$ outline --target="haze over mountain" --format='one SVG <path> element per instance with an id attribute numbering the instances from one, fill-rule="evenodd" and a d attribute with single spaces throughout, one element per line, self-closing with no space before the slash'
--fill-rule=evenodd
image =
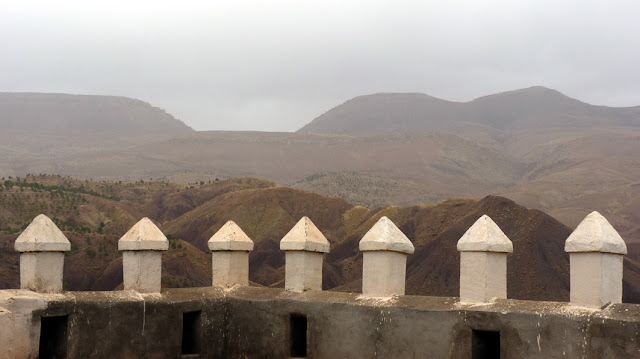
<path id="1" fill-rule="evenodd" d="M 571 227 L 592 210 L 599 210 L 614 224 L 634 251 L 640 240 L 640 107 L 614 108 L 589 105 L 540 86 L 483 97 L 466 103 L 455 103 L 417 94 L 384 94 L 359 97 L 330 110 L 296 133 L 234 132 L 218 131 L 196 132 L 164 113 L 138 101 L 108 97 L 119 135 L 100 130 L 107 126 L 86 118 L 103 118 L 107 115 L 91 115 L 101 109 L 93 97 L 77 97 L 94 105 L 79 106 L 86 109 L 86 114 L 78 117 L 92 128 L 57 125 L 70 130 L 29 133 L 2 131 L 0 135 L 0 175 L 23 176 L 27 173 L 52 173 L 84 178 L 131 181 L 166 178 L 179 183 L 242 176 L 258 177 L 325 195 L 346 198 L 352 203 L 372 208 L 390 205 L 421 205 L 457 198 L 479 199 L 492 194 L 504 195 L 528 207 L 543 210 Z M 0 123 L 15 126 L 15 113 L 39 113 L 31 108 L 42 108 L 42 94 L 19 94 L 21 106 L 3 114 Z M 69 99 L 62 95 L 64 106 L 50 106 L 50 118 L 59 119 L 72 112 Z M 36 127 L 47 128 L 47 116 L 31 116 L 31 121 L 41 121 Z M 329 134 L 305 132 L 322 125 Z M 157 124 L 157 133 L 145 134 L 144 128 L 153 128 Z M 131 121 L 145 126 L 132 126 Z"/>
<path id="2" fill-rule="evenodd" d="M 0 189 L 0 288 L 17 287 L 19 283 L 19 255 L 12 249 L 15 239 L 37 214 L 44 213 L 52 218 L 71 241 L 71 250 L 65 257 L 64 285 L 71 290 L 110 290 L 120 287 L 122 280 L 122 260 L 117 248 L 117 240 L 144 215 L 153 219 L 170 239 L 170 249 L 163 256 L 163 287 L 211 285 L 211 269 L 207 240 L 228 220 L 234 220 L 256 244 L 250 255 L 250 280 L 260 285 L 283 286 L 284 272 L 284 254 L 279 248 L 279 241 L 302 216 L 309 216 L 331 243 L 331 252 L 326 256 L 323 274 L 324 289 L 361 291 L 362 255 L 358 249 L 359 240 L 381 216 L 390 217 L 413 243 L 417 251 L 407 259 L 407 293 L 419 295 L 458 296 L 459 260 L 456 243 L 465 231 L 483 214 L 488 214 L 514 243 L 514 252 L 508 258 L 508 294 L 510 298 L 538 300 L 568 300 L 568 258 L 563 243 L 572 230 L 541 211 L 527 209 L 508 199 L 492 196 L 477 200 L 453 200 L 429 206 L 389 207 L 372 210 L 350 204 L 344 200 L 279 186 L 264 180 L 240 178 L 187 187 L 165 182 L 114 183 L 76 180 L 54 176 L 30 176 L 18 181 L 1 181 Z M 625 258 L 624 301 L 640 302 L 640 267 L 631 255 Z"/>
<path id="3" fill-rule="evenodd" d="M 105 135 L 128 137 L 132 136 L 154 134 L 167 134 L 176 135 L 194 132 L 192 129 L 163 110 L 142 101 L 123 97 L 36 93 L 0 93 L 0 125 L 4 134 L 42 135 L 57 137 L 98 133 Z"/>
<path id="4" fill-rule="evenodd" d="M 474 132 L 479 131 L 520 131 L 524 130 L 608 127 L 640 127 L 640 107 L 616 108 L 590 105 L 568 97 L 557 91 L 543 87 L 538 86 L 482 97 L 469 102 L 453 102 L 439 99 L 423 94 L 406 94 L 398 93 L 376 94 L 357 97 L 328 111 L 297 131 L 304 133 L 341 134 L 356 135 L 432 131 Z"/>

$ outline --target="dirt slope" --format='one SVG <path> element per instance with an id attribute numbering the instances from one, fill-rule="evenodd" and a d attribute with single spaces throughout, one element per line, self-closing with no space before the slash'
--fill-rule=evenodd
<path id="1" fill-rule="evenodd" d="M 546 128 L 584 128 L 604 125 L 608 127 L 640 127 L 640 107 L 622 108 L 612 108 L 590 105 L 571 98 L 555 90 L 537 86 L 483 97 L 467 102 L 454 102 L 438 99 L 424 94 L 402 93 L 375 94 L 357 97 L 329 110 L 300 129 L 301 133 L 344 134 L 355 135 L 425 131 L 451 131 L 467 133 L 477 131 L 489 132 L 502 131 L 513 131 Z"/>

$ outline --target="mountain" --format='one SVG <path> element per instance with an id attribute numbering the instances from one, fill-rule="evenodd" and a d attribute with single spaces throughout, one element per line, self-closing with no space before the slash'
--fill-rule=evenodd
<path id="1" fill-rule="evenodd" d="M 45 213 L 55 222 L 71 242 L 71 251 L 67 252 L 64 271 L 64 280 L 68 288 L 76 290 L 112 290 L 122 282 L 121 254 L 117 250 L 117 240 L 142 217 L 149 217 L 159 222 L 175 218 L 196 208 L 208 200 L 229 192 L 270 187 L 275 185 L 267 181 L 250 179 L 235 179 L 192 188 L 165 182 L 142 182 L 132 183 L 98 182 L 58 176 L 29 176 L 21 179 L 3 179 L 0 183 L 0 264 L 0 288 L 19 287 L 19 258 L 13 249 L 13 244 L 19 234 L 38 213 Z M 164 255 L 163 280 L 164 285 L 183 286 L 206 283 L 211 277 L 210 259 L 207 254 L 186 241 L 170 237 L 170 250 Z"/>
<path id="2" fill-rule="evenodd" d="M 297 131 L 303 133 L 362 135 L 368 134 L 399 133 L 422 131 L 454 131 L 458 133 L 468 133 L 478 131 L 511 131 L 558 128 L 619 127 L 629 127 L 640 128 L 640 107 L 616 108 L 590 105 L 568 97 L 555 90 L 538 86 L 483 97 L 467 102 L 453 102 L 439 99 L 424 94 L 408 93 L 388 93 L 359 96 L 331 109 Z"/>
<path id="3" fill-rule="evenodd" d="M 169 134 L 176 135 L 194 132 L 192 129 L 163 110 L 142 101 L 124 97 L 110 96 L 98 96 L 40 93 L 0 93 L 0 125 L 4 133 L 60 137 L 80 134 L 84 135 L 94 133 L 115 136 L 134 136 L 152 134 Z"/>
<path id="4" fill-rule="evenodd" d="M 362 191 L 365 187 L 354 185 L 354 199 L 357 204 L 366 205 L 374 204 L 387 205 L 392 197 L 395 204 L 430 203 L 456 197 L 476 198 L 504 188 L 520 177 L 525 168 L 518 162 L 491 148 L 452 134 L 436 133 L 396 134 L 356 137 L 277 133 L 252 133 L 200 132 L 195 134 L 149 142 L 108 150 L 78 150 L 62 155 L 56 150 L 52 156 L 46 154 L 8 158 L 3 162 L 15 172 L 1 172 L 3 161 L 0 157 L 0 173 L 11 175 L 18 173 L 60 173 L 74 177 L 107 180 L 134 180 L 164 177 L 184 173 L 200 173 L 202 178 L 257 177 L 304 189 L 319 191 L 318 172 L 345 172 L 358 173 L 350 178 L 357 182 L 361 178 L 393 178 L 402 192 L 395 191 L 374 193 Z M 427 186 L 431 189 L 427 193 L 415 194 Z M 320 192 L 325 195 L 336 195 L 329 192 Z"/>
<path id="5" fill-rule="evenodd" d="M 257 285 L 282 286 L 284 277 L 284 253 L 279 250 L 279 241 L 302 216 L 309 216 L 331 243 L 331 252 L 326 256 L 324 268 L 324 289 L 360 291 L 362 256 L 358 249 L 359 240 L 381 216 L 388 216 L 412 241 L 417 251 L 407 259 L 407 293 L 421 295 L 456 296 L 458 291 L 459 255 L 455 247 L 458 239 L 482 214 L 489 214 L 514 243 L 514 253 L 508 257 L 508 294 L 510 298 L 541 300 L 568 300 L 568 258 L 562 247 L 571 230 L 543 212 L 528 209 L 502 197 L 491 196 L 478 200 L 451 200 L 431 206 L 386 207 L 375 210 L 353 205 L 340 198 L 330 198 L 256 179 L 240 178 L 187 187 L 165 182 L 122 183 L 85 181 L 55 176 L 31 176 L 2 182 L 0 196 L 0 289 L 19 286 L 19 255 L 13 251 L 13 244 L 21 230 L 39 213 L 45 213 L 55 221 L 72 243 L 71 250 L 66 256 L 64 278 L 66 288 L 74 290 L 111 290 L 120 286 L 122 279 L 121 255 L 117 250 L 117 241 L 141 216 L 148 216 L 158 224 L 170 240 L 170 250 L 163 255 L 163 287 L 208 286 L 211 280 L 210 259 L 206 241 L 228 220 L 234 220 L 256 244 L 250 255 L 250 280 Z M 631 255 L 625 261 L 625 302 L 640 302 L 640 267 Z"/>
<path id="6" fill-rule="evenodd" d="M 64 163 L 77 163 L 77 156 L 85 156 L 89 153 L 100 153 L 127 148 L 150 141 L 157 141 L 195 132 L 195 131 L 163 110 L 141 101 L 124 97 L 36 93 L 0 93 L 0 165 L 0 175 L 5 176 L 22 176 L 31 172 L 52 173 L 62 173 Z M 98 172 L 106 170 L 102 168 Z"/>
<path id="7" fill-rule="evenodd" d="M 544 211 L 571 228 L 589 212 L 598 210 L 609 219 L 627 242 L 631 251 L 640 252 L 640 219 L 637 214 L 640 207 L 640 107 L 616 108 L 590 105 L 541 86 L 483 97 L 466 103 L 449 102 L 421 94 L 382 94 L 358 97 L 329 111 L 304 128 L 323 127 L 323 131 L 288 133 L 214 131 L 195 132 L 189 129 L 175 133 L 166 125 L 161 133 L 142 131 L 151 121 L 121 107 L 123 114 L 114 130 L 96 132 L 78 125 L 66 126 L 63 105 L 51 107 L 50 117 L 59 120 L 51 128 L 25 133 L 14 130 L 0 132 L 0 176 L 24 176 L 29 173 L 51 173 L 98 180 L 131 181 L 161 179 L 190 184 L 235 177 L 256 177 L 294 188 L 345 199 L 350 203 L 373 209 L 393 205 L 406 206 L 432 204 L 455 198 L 479 199 L 493 194 L 507 197 L 526 207 Z M 36 99 L 59 96 L 30 94 L 25 114 L 42 107 Z M 100 108 L 95 107 L 82 118 L 101 117 Z M 21 124 L 2 115 L 7 128 Z M 155 113 L 151 106 L 127 99 Z M 79 96 L 83 101 L 96 100 L 94 96 Z M 70 99 L 76 96 L 61 96 L 61 105 Z M 120 103 L 123 98 L 107 98 Z"/>

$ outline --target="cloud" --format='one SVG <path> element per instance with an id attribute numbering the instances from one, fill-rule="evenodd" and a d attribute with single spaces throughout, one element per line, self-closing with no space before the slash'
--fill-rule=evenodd
<path id="1" fill-rule="evenodd" d="M 377 92 L 421 92 L 451 100 L 465 101 L 482 95 L 535 85 L 548 86 L 587 102 L 616 106 L 640 105 L 640 47 L 634 37 L 640 30 L 640 23 L 636 19 L 640 6 L 632 1 L 480 1 L 314 1 L 258 1 L 110 2 L 11 2 L 0 13 L 0 48 L 6 49 L 0 59 L 0 91 L 62 92 L 121 95 L 142 99 L 167 110 L 196 129 L 253 130 L 294 131 L 331 107 L 355 96 Z"/>

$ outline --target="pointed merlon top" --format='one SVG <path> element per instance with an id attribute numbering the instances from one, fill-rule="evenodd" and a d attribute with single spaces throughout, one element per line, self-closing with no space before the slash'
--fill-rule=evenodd
<path id="1" fill-rule="evenodd" d="M 470 227 L 460 239 L 457 244 L 458 251 L 473 251 L 492 252 L 513 253 L 513 247 L 512 243 L 495 222 L 488 215 L 483 215 Z"/>
<path id="2" fill-rule="evenodd" d="M 330 248 L 330 244 L 326 238 L 321 232 L 313 223 L 309 218 L 305 216 L 286 234 L 280 242 L 280 249 L 284 251 L 303 251 L 328 253 Z"/>
<path id="3" fill-rule="evenodd" d="M 49 217 L 41 213 L 35 218 L 16 240 L 14 247 L 17 252 L 29 252 L 56 251 L 61 252 L 70 250 L 70 243 L 66 237 Z"/>
<path id="4" fill-rule="evenodd" d="M 252 251 L 254 247 L 254 243 L 236 223 L 230 220 L 229 220 L 209 239 L 208 246 L 211 251 Z"/>
<path id="5" fill-rule="evenodd" d="M 565 251 L 569 253 L 574 252 L 595 252 L 619 254 L 627 254 L 627 248 L 625 242 L 609 222 L 599 213 L 595 211 L 585 217 L 568 238 L 565 243 Z"/>
<path id="6" fill-rule="evenodd" d="M 137 223 L 126 233 L 121 238 L 118 243 L 118 249 L 122 251 L 159 250 L 167 250 L 169 243 L 167 239 L 160 229 L 149 219 L 145 217 Z"/>
<path id="7" fill-rule="evenodd" d="M 409 254 L 414 253 L 415 249 L 412 243 L 402 231 L 389 219 L 385 216 L 382 216 L 376 223 L 363 237 L 359 243 L 359 247 L 360 251 L 391 251 Z"/>

